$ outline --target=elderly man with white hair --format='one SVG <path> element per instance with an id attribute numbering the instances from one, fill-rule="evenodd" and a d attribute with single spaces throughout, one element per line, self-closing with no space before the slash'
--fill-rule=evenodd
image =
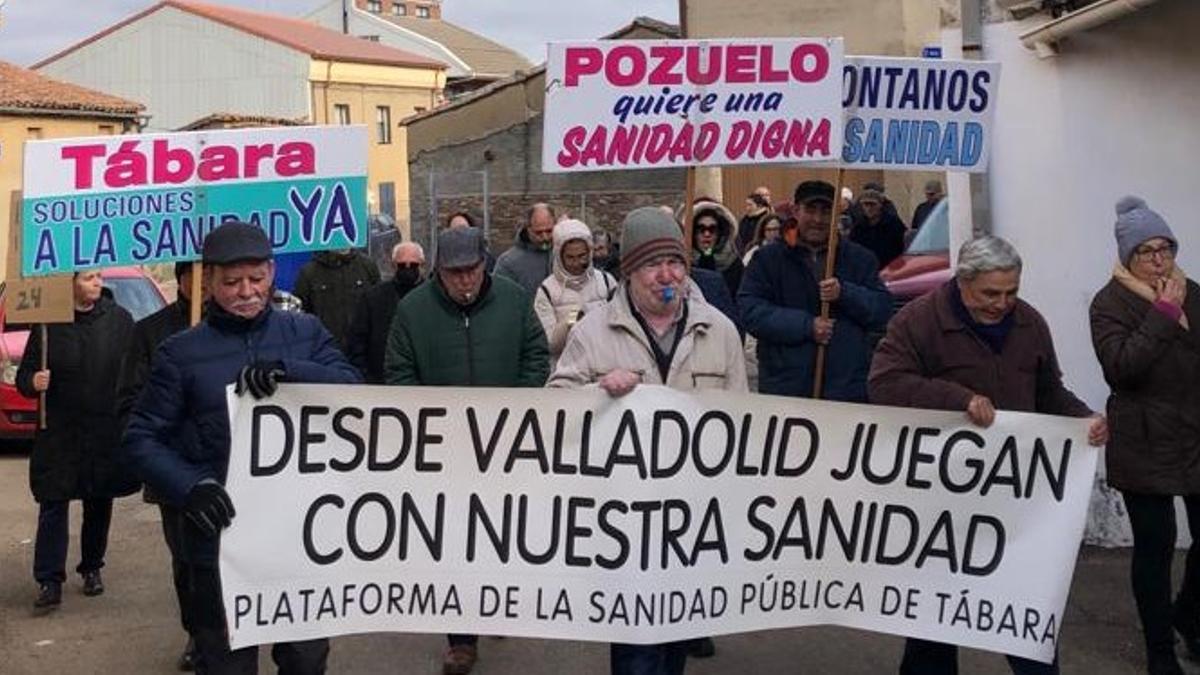
<path id="1" fill-rule="evenodd" d="M 391 259 L 394 266 L 394 274 L 390 282 L 378 284 L 362 295 L 355 308 L 347 341 L 347 358 L 361 372 L 367 383 L 384 384 L 384 359 L 388 334 L 397 303 L 424 280 L 425 254 L 420 244 L 413 242 L 400 242 L 393 247 Z"/>
<path id="2" fill-rule="evenodd" d="M 955 277 L 940 288 L 910 303 L 894 317 L 874 356 L 868 383 L 870 403 L 895 406 L 960 411 L 974 424 L 986 428 L 993 423 L 997 409 L 1095 418 L 1089 430 L 1089 443 L 1102 446 L 1108 439 L 1107 423 L 1064 386 L 1047 322 L 1031 305 L 1017 298 L 1023 262 L 1013 246 L 998 237 L 983 237 L 967 242 L 960 250 Z M 900 669 L 901 675 L 949 675 L 957 673 L 957 648 L 951 645 L 909 638 Z M 1011 670 L 1018 675 L 1056 675 L 1059 671 L 1057 661 L 1050 665 L 1009 655 Z"/>

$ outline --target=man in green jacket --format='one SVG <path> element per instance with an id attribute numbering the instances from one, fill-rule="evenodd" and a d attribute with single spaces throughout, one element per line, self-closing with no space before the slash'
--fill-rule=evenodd
<path id="1" fill-rule="evenodd" d="M 397 306 L 388 338 L 385 362 L 385 379 L 389 385 L 434 386 L 542 387 L 548 377 L 549 353 L 545 334 L 526 292 L 513 281 L 485 273 L 485 247 L 481 232 L 477 228 L 446 229 L 439 234 L 434 277 L 410 292 Z M 477 658 L 477 635 L 450 635 L 442 671 L 448 675 L 464 675 L 470 672 Z"/>

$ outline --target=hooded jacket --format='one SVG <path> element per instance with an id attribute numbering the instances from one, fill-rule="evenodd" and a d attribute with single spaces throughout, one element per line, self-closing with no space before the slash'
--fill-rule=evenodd
<path id="1" fill-rule="evenodd" d="M 526 226 L 522 227 L 512 246 L 497 258 L 493 274 L 514 281 L 526 291 L 530 298 L 536 293 L 539 285 L 552 272 L 550 251 L 536 246 L 530 242 Z"/>
<path id="2" fill-rule="evenodd" d="M 51 382 L 46 394 L 46 430 L 37 430 L 29 463 L 30 488 L 38 502 L 125 496 L 134 493 L 140 485 L 136 474 L 120 461 L 119 451 L 121 428 L 118 406 L 118 385 L 123 359 L 134 331 L 134 321 L 128 311 L 116 304 L 109 289 L 105 290 L 89 312 L 75 312 L 74 323 L 48 325 L 47 330 L 47 367 L 51 373 Z M 31 334 L 16 376 L 16 386 L 25 397 L 34 398 L 39 394 L 33 387 L 33 376 L 40 368 L 42 342 L 36 329 Z"/>
<path id="3" fill-rule="evenodd" d="M 555 225 L 553 236 L 552 274 L 542 281 L 534 297 L 534 309 L 546 333 L 552 360 L 556 360 L 561 353 L 571 329 L 570 318 L 578 312 L 590 313 L 611 299 L 617 288 L 617 281 L 609 274 L 595 268 L 590 261 L 587 269 L 581 275 L 570 275 L 565 268 L 561 258 L 563 247 L 570 241 L 585 241 L 590 251 L 592 246 L 591 232 L 587 225 L 577 220 L 568 220 Z"/>
<path id="4" fill-rule="evenodd" d="M 304 311 L 317 316 L 333 336 L 339 348 L 345 353 L 349 335 L 353 312 L 360 297 L 369 289 L 379 283 L 381 277 L 376 264 L 368 257 L 356 251 L 347 255 L 332 251 L 320 251 L 300 271 L 293 292 L 302 302 Z"/>
<path id="5" fill-rule="evenodd" d="M 710 251 L 703 251 L 697 246 L 693 246 L 693 267 L 712 270 L 721 274 L 732 297 L 736 297 L 741 283 L 744 267 L 736 246 L 736 227 L 738 222 L 731 211 L 722 204 L 709 201 L 699 201 L 694 204 L 692 213 L 693 231 L 693 245 L 697 240 L 695 224 L 703 214 L 708 213 L 714 216 L 718 223 L 718 232 L 716 244 Z M 682 223 L 685 215 L 682 207 L 676 214 L 677 221 Z"/>
<path id="6" fill-rule="evenodd" d="M 764 219 L 773 214 L 772 208 L 764 207 L 760 212 L 743 215 L 739 222 L 736 238 L 735 247 L 744 258 L 747 253 L 752 247 L 754 237 L 760 224 Z"/>

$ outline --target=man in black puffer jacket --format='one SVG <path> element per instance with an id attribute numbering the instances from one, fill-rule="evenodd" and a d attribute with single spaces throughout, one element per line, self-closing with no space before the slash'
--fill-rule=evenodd
<path id="1" fill-rule="evenodd" d="M 292 293 L 301 300 L 304 311 L 317 316 L 336 341 L 338 348 L 345 353 L 347 347 L 353 311 L 358 301 L 366 291 L 378 284 L 381 278 L 379 271 L 373 260 L 354 249 L 338 251 L 324 251 L 316 253 L 311 260 L 301 268 Z"/>
<path id="2" fill-rule="evenodd" d="M 148 377 L 154 353 L 167 338 L 188 328 L 190 323 L 192 276 L 193 263 L 177 262 L 174 269 L 178 290 L 177 300 L 137 322 L 134 328 L 130 350 L 125 359 L 118 391 L 118 402 L 121 419 L 126 420 Z M 159 506 L 164 538 L 171 556 L 173 581 L 180 612 L 181 625 L 189 637 L 178 662 L 180 670 L 190 670 L 194 668 L 195 652 L 190 619 L 191 614 L 188 601 L 186 568 L 180 557 L 179 548 L 182 543 L 182 530 L 185 520 L 180 510 L 162 499 L 151 487 L 146 486 L 143 492 L 144 500 Z"/>
<path id="3" fill-rule="evenodd" d="M 385 384 L 384 361 L 389 332 L 397 304 L 424 280 L 423 270 L 425 258 L 421 245 L 414 242 L 403 242 L 393 247 L 392 260 L 396 272 L 390 281 L 378 284 L 363 295 L 355 308 L 347 343 L 346 356 L 370 384 Z"/>
<path id="4" fill-rule="evenodd" d="M 276 311 L 269 303 L 274 276 L 271 246 L 264 232 L 255 225 L 234 222 L 219 226 L 204 241 L 203 258 L 211 299 L 204 323 L 168 339 L 155 354 L 148 383 L 131 413 L 122 447 L 144 481 L 185 514 L 180 555 L 186 568 L 193 631 L 198 651 L 197 669 L 207 673 L 256 672 L 257 648 L 229 649 L 217 564 L 220 531 L 231 523 L 235 509 L 223 487 L 228 467 L 231 435 L 224 389 L 237 382 L 237 392 L 260 398 L 273 394 L 279 381 L 319 383 L 358 383 L 361 378 L 335 346 L 331 335 L 314 316 Z M 324 672 L 329 648 L 327 639 L 275 644 L 271 655 L 282 672 L 312 674 Z"/>

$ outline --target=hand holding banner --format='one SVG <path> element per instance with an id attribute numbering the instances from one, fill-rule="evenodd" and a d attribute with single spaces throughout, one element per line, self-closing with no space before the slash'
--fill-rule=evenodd
<path id="1" fill-rule="evenodd" d="M 646 643 L 781 627 L 834 624 L 967 645 L 1049 661 L 1054 656 L 1098 454 L 1085 444 L 1087 420 L 1002 412 L 989 430 L 965 427 L 962 415 L 718 392 L 694 394 L 645 385 L 619 400 L 591 391 L 359 387 L 283 385 L 273 398 L 237 405 L 227 487 L 239 514 L 221 541 L 222 586 L 233 647 L 372 631 L 452 632 Z"/>

